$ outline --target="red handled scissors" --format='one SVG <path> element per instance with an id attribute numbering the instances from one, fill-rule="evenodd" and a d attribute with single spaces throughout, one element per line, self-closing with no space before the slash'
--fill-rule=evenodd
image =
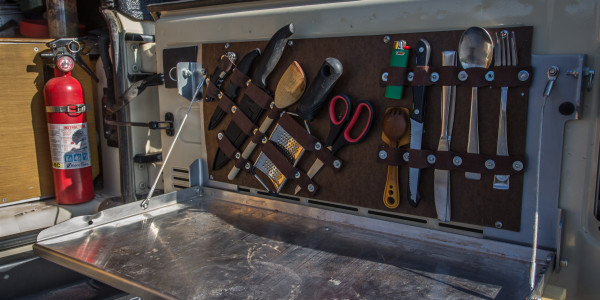
<path id="1" fill-rule="evenodd" d="M 333 97 L 330 102 L 329 106 L 330 128 L 329 133 L 324 146 L 331 150 L 333 155 L 342 147 L 349 144 L 356 144 L 365 138 L 369 131 L 373 122 L 374 116 L 374 111 L 370 101 L 361 101 L 356 108 L 353 114 L 351 114 L 352 108 L 351 102 L 347 96 L 341 94 Z M 360 132 L 358 136 L 354 137 L 350 133 L 356 129 L 357 122 L 362 114 L 366 114 L 367 119 L 366 123 Z M 321 160 L 317 159 L 312 165 L 307 173 L 309 178 L 313 178 L 324 164 Z M 335 108 L 337 104 L 342 104 L 342 112 L 336 116 Z M 295 195 L 301 190 L 300 186 L 296 186 Z"/>

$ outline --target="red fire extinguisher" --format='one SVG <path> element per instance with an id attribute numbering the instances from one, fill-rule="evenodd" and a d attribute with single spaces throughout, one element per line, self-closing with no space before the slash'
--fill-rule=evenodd
<path id="1" fill-rule="evenodd" d="M 86 115 L 86 107 L 83 100 L 83 95 L 81 86 L 77 79 L 70 76 L 75 63 L 73 57 L 69 55 L 63 55 L 56 58 L 56 67 L 54 71 L 55 77 L 49 80 L 44 87 L 44 95 L 51 151 L 56 201 L 60 204 L 73 204 L 82 203 L 93 199 L 94 195 L 90 148 L 88 136 L 88 127 Z"/>

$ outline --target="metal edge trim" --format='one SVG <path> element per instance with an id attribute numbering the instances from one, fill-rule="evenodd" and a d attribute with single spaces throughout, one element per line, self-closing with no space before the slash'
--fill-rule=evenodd
<path id="1" fill-rule="evenodd" d="M 92 267 L 92 265 L 77 260 L 46 247 L 36 244 L 33 247 L 33 252 L 37 255 L 52 262 L 90 277 L 121 290 L 144 298 L 145 299 L 178 299 L 170 295 L 161 293 L 155 290 L 151 289 L 136 282 L 120 277 L 118 277 L 108 272 Z"/>

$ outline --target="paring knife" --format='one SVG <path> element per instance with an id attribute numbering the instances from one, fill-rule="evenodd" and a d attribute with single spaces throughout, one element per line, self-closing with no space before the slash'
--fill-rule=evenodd
<path id="1" fill-rule="evenodd" d="M 423 125 L 425 109 L 425 96 L 426 86 L 413 86 L 413 109 L 410 114 L 411 128 L 410 149 L 421 149 L 423 130 Z M 416 168 L 409 168 L 409 203 L 416 208 L 420 199 L 418 192 L 420 169 Z M 417 43 L 415 53 L 417 66 L 429 66 L 430 53 L 431 51 L 428 41 L 422 39 Z"/>
<path id="2" fill-rule="evenodd" d="M 293 24 L 288 24 L 277 31 L 272 37 L 268 43 L 259 59 L 257 66 L 252 76 L 252 82 L 262 90 L 267 91 L 266 80 L 277 64 L 282 55 L 288 39 L 294 32 L 294 28 Z M 264 110 L 255 103 L 245 94 L 238 106 L 240 112 L 244 113 L 254 124 L 258 119 Z M 225 132 L 225 136 L 231 141 L 234 147 L 238 148 L 243 144 L 247 137 L 235 123 L 231 120 Z M 213 162 L 212 170 L 217 170 L 225 166 L 231 160 L 219 149 L 218 149 Z"/>
<path id="3" fill-rule="evenodd" d="M 224 71 L 222 71 L 216 66 L 212 74 L 209 78 L 211 82 L 215 83 L 216 87 L 220 89 L 223 83 L 223 81 L 225 77 L 228 73 Z M 235 63 L 237 59 L 237 54 L 234 52 L 227 52 L 221 56 L 221 58 L 226 57 L 228 57 L 231 62 Z M 205 96 L 205 102 L 209 102 L 215 99 L 209 96 Z"/>
<path id="4" fill-rule="evenodd" d="M 449 151 L 454 117 L 456 93 L 456 86 L 442 86 L 442 111 L 441 134 L 437 150 L 440 151 Z M 450 170 L 434 169 L 434 195 L 436 211 L 440 221 L 446 222 L 450 221 Z M 444 51 L 442 54 L 442 66 L 457 66 L 457 56 L 456 51 Z"/>
<path id="5" fill-rule="evenodd" d="M 260 49 L 257 48 L 252 50 L 245 55 L 236 66 L 237 69 L 244 74 L 248 74 L 251 66 L 256 57 L 260 56 Z M 210 122 L 209 120 L 208 130 L 211 130 L 217 127 L 226 114 L 219 106 L 217 106 L 211 117 Z M 239 86 L 231 82 L 229 82 L 223 91 L 227 97 L 235 101 L 237 94 Z"/>

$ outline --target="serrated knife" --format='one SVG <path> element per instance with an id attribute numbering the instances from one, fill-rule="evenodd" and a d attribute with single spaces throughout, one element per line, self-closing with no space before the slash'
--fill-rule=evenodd
<path id="1" fill-rule="evenodd" d="M 410 113 L 411 128 L 410 149 L 421 149 L 423 132 L 423 127 L 425 108 L 425 98 L 426 86 L 413 86 L 413 109 Z M 420 196 L 418 192 L 420 169 L 416 168 L 409 168 L 409 203 L 415 208 L 420 200 Z M 431 51 L 428 41 L 421 38 L 417 44 L 415 53 L 417 66 L 429 66 L 430 53 Z"/>

